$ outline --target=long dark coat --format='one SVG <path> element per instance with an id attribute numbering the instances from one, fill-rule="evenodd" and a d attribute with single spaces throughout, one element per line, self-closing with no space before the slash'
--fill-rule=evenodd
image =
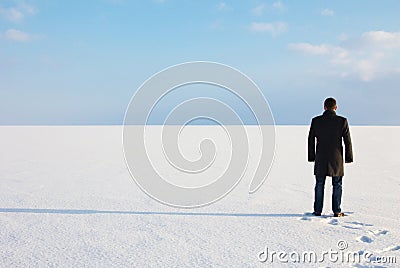
<path id="1" fill-rule="evenodd" d="M 346 118 L 336 115 L 336 112 L 332 110 L 326 110 L 323 114 L 312 119 L 312 121 L 309 132 L 308 141 L 308 161 L 313 162 L 315 161 L 314 170 L 314 175 L 319 176 L 344 176 L 342 138 L 345 146 L 345 162 L 348 163 L 353 162 L 352 146 L 348 123 Z M 315 149 L 315 138 L 317 141 L 316 151 Z"/>

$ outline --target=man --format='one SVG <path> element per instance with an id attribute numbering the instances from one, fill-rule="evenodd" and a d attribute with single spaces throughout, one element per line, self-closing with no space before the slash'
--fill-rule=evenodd
<path id="1" fill-rule="evenodd" d="M 344 175 L 343 158 L 343 152 L 342 139 L 345 146 L 345 162 L 349 163 L 353 162 L 352 147 L 348 123 L 346 118 L 336 115 L 337 106 L 335 98 L 327 98 L 324 102 L 324 113 L 312 119 L 311 125 L 308 138 L 308 162 L 315 162 L 314 169 L 314 174 L 316 178 L 314 209 L 313 215 L 317 216 L 321 216 L 323 207 L 324 193 L 324 188 L 326 176 L 332 177 L 333 192 L 332 197 L 332 209 L 335 217 L 340 217 L 345 216 L 341 211 L 342 179 Z M 315 149 L 315 138 L 317 141 L 316 151 Z"/>

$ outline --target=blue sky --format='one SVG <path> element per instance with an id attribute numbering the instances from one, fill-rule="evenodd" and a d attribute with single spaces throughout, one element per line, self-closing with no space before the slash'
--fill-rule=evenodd
<path id="1" fill-rule="evenodd" d="M 121 124 L 129 100 L 136 90 L 147 78 L 166 67 L 188 61 L 213 61 L 229 65 L 242 71 L 257 83 L 269 102 L 277 124 L 309 124 L 310 118 L 322 112 L 322 101 L 329 96 L 337 97 L 339 107 L 338 113 L 345 115 L 353 125 L 400 125 L 400 111 L 398 107 L 400 95 L 400 0 L 311 1 L 191 1 L 165 0 L 133 1 L 115 0 L 81 1 L 8 1 L 0 0 L 0 125 Z M 159 109 L 153 122 L 157 124 L 182 96 L 197 97 L 200 89 L 193 88 L 166 100 L 163 109 Z M 200 93 L 227 100 L 233 99 L 207 88 Z M 239 104 L 233 100 L 232 106 L 240 111 Z M 244 112 L 244 122 L 252 123 Z"/>

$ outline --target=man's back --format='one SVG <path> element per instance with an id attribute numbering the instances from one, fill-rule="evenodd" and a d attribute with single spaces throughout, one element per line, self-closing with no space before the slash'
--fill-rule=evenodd
<path id="1" fill-rule="evenodd" d="M 349 163 L 353 161 L 351 140 L 348 123 L 346 118 L 336 115 L 336 112 L 332 110 L 326 110 L 323 115 L 313 118 L 310 129 L 308 140 L 308 161 L 315 161 L 314 174 L 320 176 L 344 176 L 343 159 L 343 153 L 342 138 L 344 142 L 346 151 L 345 154 L 345 161 Z M 317 141 L 316 153 L 315 150 L 315 138 Z"/>

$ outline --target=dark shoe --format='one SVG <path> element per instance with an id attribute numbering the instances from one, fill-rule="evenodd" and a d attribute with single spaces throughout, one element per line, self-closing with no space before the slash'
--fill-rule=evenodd
<path id="1" fill-rule="evenodd" d="M 321 216 L 321 213 L 315 212 L 313 212 L 312 215 L 315 216 Z"/>
<path id="2" fill-rule="evenodd" d="M 334 213 L 334 217 L 340 217 L 347 216 L 343 213 L 339 212 L 340 213 Z"/>

